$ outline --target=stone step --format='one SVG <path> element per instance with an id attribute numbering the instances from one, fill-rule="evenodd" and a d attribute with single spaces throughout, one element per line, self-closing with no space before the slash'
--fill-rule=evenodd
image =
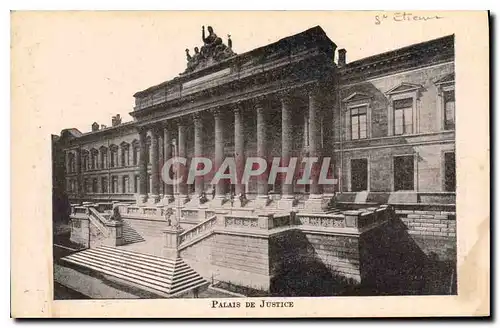
<path id="1" fill-rule="evenodd" d="M 103 273 L 112 276 L 137 287 L 143 287 L 148 290 L 152 290 L 168 296 L 186 292 L 194 288 L 208 285 L 208 282 L 204 279 L 180 258 L 174 259 L 161 258 L 153 256 L 106 246 L 101 246 L 94 249 L 90 249 L 69 255 L 62 258 L 63 261 L 87 268 L 97 272 Z"/>

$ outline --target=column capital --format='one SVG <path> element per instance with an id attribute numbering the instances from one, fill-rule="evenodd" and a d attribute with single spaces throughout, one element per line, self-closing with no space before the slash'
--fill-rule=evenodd
<path id="1" fill-rule="evenodd" d="M 152 128 L 148 129 L 152 132 L 151 133 L 152 136 L 162 134 L 163 132 L 163 126 L 159 124 L 157 124 L 150 127 Z"/>
<path id="2" fill-rule="evenodd" d="M 222 107 L 218 106 L 218 107 L 211 108 L 210 110 L 211 114 L 215 117 L 219 117 L 222 113 Z"/>
<path id="3" fill-rule="evenodd" d="M 200 112 L 196 112 L 192 114 L 192 117 L 195 122 L 201 120 L 202 118 L 202 113 Z"/>
<path id="4" fill-rule="evenodd" d="M 188 117 L 184 116 L 180 117 L 175 119 L 175 125 L 178 127 L 183 127 L 188 125 L 189 123 Z"/>
<path id="5" fill-rule="evenodd" d="M 293 89 L 286 89 L 284 90 L 280 90 L 276 92 L 277 97 L 283 102 L 289 100 L 290 98 L 293 94 Z"/>
<path id="6" fill-rule="evenodd" d="M 136 129 L 139 134 L 147 134 L 147 133 L 149 129 L 149 127 L 147 126 L 136 126 Z"/>
<path id="7" fill-rule="evenodd" d="M 308 97 L 316 97 L 320 95 L 320 87 L 318 82 L 307 85 L 305 88 L 306 93 L 307 92 Z"/>
<path id="8" fill-rule="evenodd" d="M 269 98 L 265 95 L 260 95 L 251 99 L 252 106 L 256 109 L 262 109 L 264 106 L 269 100 Z"/>
<path id="9" fill-rule="evenodd" d="M 244 108 L 244 102 L 242 101 L 237 101 L 237 102 L 233 104 L 233 111 L 236 113 L 240 113 L 244 110 L 245 106 Z"/>

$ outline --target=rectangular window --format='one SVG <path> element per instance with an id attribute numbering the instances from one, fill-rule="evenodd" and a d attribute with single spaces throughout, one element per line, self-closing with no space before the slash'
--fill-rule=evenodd
<path id="1" fill-rule="evenodd" d="M 368 190 L 368 159 L 352 159 L 351 162 L 351 187 L 352 191 L 363 191 Z"/>
<path id="2" fill-rule="evenodd" d="M 407 156 L 400 156 L 394 157 L 394 191 L 403 190 L 414 190 L 414 156 L 411 155 Z"/>
<path id="3" fill-rule="evenodd" d="M 87 192 L 91 192 L 91 186 L 88 179 L 84 179 L 84 183 L 85 191 Z"/>
<path id="4" fill-rule="evenodd" d="M 394 110 L 394 135 L 400 135 L 409 134 L 413 133 L 413 98 L 406 98 L 404 99 L 396 100 L 393 102 Z"/>
<path id="5" fill-rule="evenodd" d="M 122 187 L 123 193 L 125 193 L 129 192 L 129 178 L 128 176 L 124 176 L 123 178 L 123 182 Z"/>
<path id="6" fill-rule="evenodd" d="M 134 193 L 138 193 L 139 187 L 139 177 L 137 174 L 134 179 L 135 180 L 134 187 Z"/>
<path id="7" fill-rule="evenodd" d="M 455 165 L 456 167 L 455 160 L 455 153 L 453 152 L 448 152 L 443 155 L 445 155 L 444 159 L 445 161 L 444 165 L 445 185 L 445 191 L 451 192 L 455 192 L 456 188 L 456 176 Z"/>
<path id="8" fill-rule="evenodd" d="M 443 95 L 444 99 L 444 117 L 445 123 L 444 121 L 445 130 L 454 130 L 455 128 L 455 93 L 454 89 L 449 91 L 444 91 Z"/>
<path id="9" fill-rule="evenodd" d="M 97 178 L 93 178 L 95 179 L 92 179 L 92 191 L 93 193 L 97 193 L 98 191 L 98 182 Z"/>
<path id="10" fill-rule="evenodd" d="M 102 193 L 108 193 L 108 181 L 106 177 L 102 177 L 101 180 L 101 187 Z"/>
<path id="11" fill-rule="evenodd" d="M 139 147 L 135 147 L 134 149 L 133 160 L 133 165 L 137 166 L 138 165 L 139 155 L 139 151 L 140 151 Z"/>
<path id="12" fill-rule="evenodd" d="M 112 177 L 112 180 L 111 193 L 118 193 L 118 178 L 116 177 Z"/>
<path id="13" fill-rule="evenodd" d="M 362 106 L 350 109 L 351 125 L 351 139 L 354 140 L 363 139 L 367 138 L 367 120 L 366 118 L 367 114 L 367 110 L 366 106 Z"/>

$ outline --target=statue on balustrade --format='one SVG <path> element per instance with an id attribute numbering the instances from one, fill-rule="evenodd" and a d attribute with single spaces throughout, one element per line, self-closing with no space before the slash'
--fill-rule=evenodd
<path id="1" fill-rule="evenodd" d="M 234 56 L 235 54 L 232 50 L 232 41 L 229 34 L 228 37 L 228 42 L 229 46 L 225 45 L 220 37 L 218 37 L 211 26 L 208 26 L 208 36 L 206 35 L 205 26 L 202 26 L 202 40 L 204 44 L 199 50 L 198 46 L 194 48 L 194 55 L 190 56 L 189 49 L 186 49 L 187 68 L 183 74 L 185 74 L 200 69 L 204 68 L 224 59 Z"/>
<path id="2" fill-rule="evenodd" d="M 111 221 L 120 221 L 121 219 L 121 215 L 119 211 L 119 206 L 115 205 L 113 207 L 112 214 L 110 218 Z"/>

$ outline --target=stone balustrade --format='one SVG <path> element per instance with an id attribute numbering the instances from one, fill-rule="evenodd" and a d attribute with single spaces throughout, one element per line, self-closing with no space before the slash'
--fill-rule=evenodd
<path id="1" fill-rule="evenodd" d="M 193 221 L 198 221 L 199 217 L 199 210 L 197 209 L 182 209 L 181 212 L 183 219 Z"/>
<path id="2" fill-rule="evenodd" d="M 100 232 L 99 243 L 95 240 L 92 240 L 90 244 L 94 245 L 101 243 L 111 246 L 118 246 L 123 244 L 123 223 L 119 220 L 111 220 L 101 212 L 106 210 L 111 206 L 112 210 L 113 203 L 85 203 L 81 206 L 77 205 L 71 205 L 71 217 L 72 223 L 71 236 L 70 238 L 78 243 L 88 239 L 90 227 L 88 221 L 90 221 Z M 82 224 L 82 221 L 87 221 L 86 224 Z M 93 237 L 96 238 L 97 235 Z"/>
<path id="3" fill-rule="evenodd" d="M 351 228 L 362 229 L 385 221 L 389 219 L 393 211 L 389 205 L 383 205 L 379 207 L 370 207 L 358 210 L 343 211 L 343 214 L 345 218 L 345 227 Z"/>
<path id="4" fill-rule="evenodd" d="M 341 214 L 335 214 L 313 213 L 298 213 L 296 221 L 297 224 L 302 226 L 328 228 L 347 228 L 346 221 L 346 217 Z"/>
<path id="5" fill-rule="evenodd" d="M 201 235 L 207 231 L 213 230 L 211 229 L 215 226 L 217 222 L 217 218 L 214 214 L 213 216 L 192 228 L 186 231 L 185 231 L 179 235 L 179 243 L 182 244 L 190 241 Z"/>
<path id="6" fill-rule="evenodd" d="M 120 214 L 124 216 L 154 217 L 158 218 L 159 217 L 164 217 L 168 214 L 172 214 L 173 212 L 171 208 L 167 208 L 152 206 L 151 207 L 145 206 L 123 205 L 118 205 Z"/>
<path id="7" fill-rule="evenodd" d="M 224 227 L 229 228 L 239 228 L 248 229 L 259 228 L 259 223 L 260 219 L 259 217 L 255 217 L 247 216 L 249 217 L 225 215 L 227 216 L 224 216 Z"/>

